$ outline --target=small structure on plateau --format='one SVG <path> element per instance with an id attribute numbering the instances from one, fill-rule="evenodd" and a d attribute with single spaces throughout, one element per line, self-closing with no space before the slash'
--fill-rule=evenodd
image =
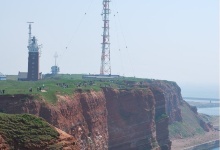
<path id="1" fill-rule="evenodd" d="M 0 72 L 0 82 L 2 80 L 6 80 L 6 75 L 5 75 Z"/>
<path id="2" fill-rule="evenodd" d="M 57 61 L 56 63 L 58 56 L 58 54 L 56 52 L 54 56 L 55 60 L 55 65 L 51 67 L 52 76 L 53 75 L 57 75 L 60 71 L 60 69 L 57 65 Z"/>

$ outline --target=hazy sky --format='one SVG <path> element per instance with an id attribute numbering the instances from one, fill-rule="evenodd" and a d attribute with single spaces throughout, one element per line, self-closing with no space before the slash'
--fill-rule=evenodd
<path id="1" fill-rule="evenodd" d="M 219 59 L 218 45 L 219 41 L 218 37 L 219 31 L 219 7 L 218 0 L 140 0 L 136 1 L 130 0 L 112 0 L 110 6 L 112 10 L 110 24 L 111 27 L 110 32 L 112 74 L 118 74 L 123 75 L 176 81 L 181 86 L 185 96 L 193 96 L 197 92 L 197 96 L 204 96 L 215 97 L 218 95 Z M 27 45 L 28 43 L 28 26 L 27 21 L 33 21 L 32 30 L 32 34 L 36 36 L 39 44 L 43 44 L 42 53 L 40 60 L 40 71 L 44 73 L 50 73 L 51 66 L 54 65 L 54 53 L 57 52 L 59 56 L 57 61 L 62 73 L 68 73 L 72 74 L 79 73 L 99 73 L 100 69 L 101 57 L 102 28 L 103 24 L 101 15 L 102 7 L 102 0 L 46 0 L 42 1 L 30 0 L 0 0 L 0 61 L 0 71 L 4 74 L 16 74 L 20 71 L 27 71 L 28 53 Z"/>

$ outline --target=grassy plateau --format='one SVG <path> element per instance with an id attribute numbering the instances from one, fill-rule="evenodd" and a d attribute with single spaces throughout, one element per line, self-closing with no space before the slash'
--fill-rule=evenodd
<path id="1" fill-rule="evenodd" d="M 101 90 L 102 87 L 107 87 L 118 88 L 122 89 L 135 88 L 131 85 L 132 84 L 128 85 L 128 81 L 132 83 L 144 81 L 144 79 L 132 78 L 131 77 L 127 78 L 123 77 L 115 79 L 82 79 L 82 75 L 78 74 L 71 75 L 69 74 L 63 74 L 59 75 L 46 77 L 44 79 L 36 81 L 17 81 L 17 78 L 14 76 L 8 76 L 7 80 L 5 81 L 0 81 L 0 91 L 0 95 L 2 95 L 1 90 L 4 90 L 4 95 L 26 94 L 30 94 L 36 96 L 36 98 L 38 98 L 42 97 L 46 100 L 51 103 L 56 103 L 57 99 L 56 96 L 57 94 L 62 95 L 70 95 L 79 90 L 84 91 L 91 91 L 89 90 L 97 91 Z M 29 90 L 32 89 L 32 91 Z"/>

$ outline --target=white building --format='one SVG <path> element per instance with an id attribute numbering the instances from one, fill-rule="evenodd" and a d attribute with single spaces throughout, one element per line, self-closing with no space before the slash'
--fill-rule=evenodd
<path id="1" fill-rule="evenodd" d="M 3 75 L 0 71 L 0 80 L 6 80 L 6 75 Z"/>

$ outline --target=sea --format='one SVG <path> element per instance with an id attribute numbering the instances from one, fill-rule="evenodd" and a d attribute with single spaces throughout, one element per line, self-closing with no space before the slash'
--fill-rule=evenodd
<path id="1" fill-rule="evenodd" d="M 199 113 L 201 113 L 214 116 L 220 116 L 220 107 L 211 107 L 201 108 L 197 107 L 198 114 Z M 215 99 L 215 100 L 207 98 L 208 99 L 200 98 L 202 99 L 196 98 L 184 98 L 185 101 L 198 102 L 207 103 L 207 104 L 211 102 L 214 103 L 220 103 L 220 100 Z M 212 150 L 220 150 L 220 147 L 215 148 L 211 149 Z"/>
<path id="2" fill-rule="evenodd" d="M 214 116 L 220 116 L 220 107 L 204 107 L 206 108 L 202 107 L 204 108 L 197 107 L 198 114 L 199 113 L 201 113 Z M 183 98 L 185 101 L 190 102 L 199 102 L 204 104 L 207 103 L 207 104 L 212 103 L 220 103 L 220 100 L 216 99 L 212 100 L 214 99 L 208 98 L 200 98 L 202 99 L 196 98 Z"/>
<path id="3" fill-rule="evenodd" d="M 219 116 L 219 107 L 210 107 L 212 108 L 208 107 L 206 108 L 196 108 L 198 109 L 198 113 L 201 113 L 209 115 Z"/>

